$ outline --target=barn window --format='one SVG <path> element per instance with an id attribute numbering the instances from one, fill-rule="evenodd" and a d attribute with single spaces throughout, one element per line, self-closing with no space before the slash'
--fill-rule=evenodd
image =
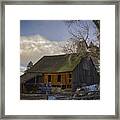
<path id="1" fill-rule="evenodd" d="M 69 78 L 72 78 L 72 76 L 73 75 L 69 74 Z"/>
<path id="2" fill-rule="evenodd" d="M 67 88 L 71 88 L 71 85 L 67 85 Z"/>
<path id="3" fill-rule="evenodd" d="M 90 70 L 90 62 L 88 60 L 84 62 L 83 65 L 83 69 L 86 70 Z"/>
<path id="4" fill-rule="evenodd" d="M 58 75 L 58 77 L 57 82 L 61 82 L 61 75 Z"/>
<path id="5" fill-rule="evenodd" d="M 62 89 L 65 89 L 66 87 L 66 85 L 62 85 Z"/>
<path id="6" fill-rule="evenodd" d="M 48 82 L 51 82 L 51 75 L 48 75 Z"/>
<path id="7" fill-rule="evenodd" d="M 69 84 L 71 81 L 71 79 L 69 79 Z"/>

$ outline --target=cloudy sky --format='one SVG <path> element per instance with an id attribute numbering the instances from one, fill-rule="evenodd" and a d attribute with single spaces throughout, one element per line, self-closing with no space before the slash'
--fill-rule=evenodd
<path id="1" fill-rule="evenodd" d="M 51 55 L 64 54 L 61 46 L 63 46 L 65 45 L 67 41 L 71 36 L 68 31 L 68 27 L 65 23 L 65 21 L 59 20 L 21 20 L 20 23 L 20 68 L 21 74 L 22 74 L 26 67 L 29 61 L 32 61 L 33 63 L 37 62 L 40 58 L 46 55 Z M 91 33 L 91 40 L 93 36 Z M 93 31 L 94 28 L 90 29 Z"/>
<path id="2" fill-rule="evenodd" d="M 68 32 L 68 27 L 66 26 L 64 21 L 56 20 L 58 21 L 54 20 L 49 21 L 51 20 L 22 20 L 20 24 L 21 24 L 21 28 L 20 32 L 21 36 L 37 35 L 35 34 L 43 36 L 52 41 L 55 40 L 55 41 L 57 40 L 59 41 L 68 39 L 70 36 L 70 34 Z"/>
<path id="3" fill-rule="evenodd" d="M 31 61 L 34 63 L 37 62 L 40 58 L 46 55 L 52 55 L 63 54 L 61 46 L 63 46 L 65 43 L 65 41 L 53 41 L 52 39 L 52 41 L 45 38 L 40 35 L 33 35 L 31 36 L 21 36 L 20 49 L 21 47 L 20 53 L 21 51 L 20 55 L 21 67 L 21 72 L 25 70 L 25 68 L 30 60 Z"/>

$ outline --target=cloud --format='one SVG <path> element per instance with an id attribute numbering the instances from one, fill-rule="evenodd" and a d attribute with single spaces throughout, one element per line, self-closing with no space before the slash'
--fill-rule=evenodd
<path id="1" fill-rule="evenodd" d="M 41 58 L 46 55 L 53 55 L 64 54 L 62 50 L 62 49 L 61 45 L 62 46 L 67 42 L 65 41 L 51 41 L 39 35 L 35 35 L 31 36 L 21 36 L 20 45 L 20 58 L 22 67 L 26 67 L 29 61 L 32 61 L 34 63 L 36 62 Z"/>

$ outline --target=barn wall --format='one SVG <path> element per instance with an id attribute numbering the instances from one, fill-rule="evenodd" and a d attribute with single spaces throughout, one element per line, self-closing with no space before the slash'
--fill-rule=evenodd
<path id="1" fill-rule="evenodd" d="M 71 85 L 71 80 L 73 79 L 68 77 L 71 77 L 68 75 L 72 73 L 70 72 L 66 72 L 64 73 L 45 73 L 44 76 L 44 83 L 48 84 L 49 82 L 48 81 L 48 77 L 50 74 L 51 78 L 51 82 L 52 86 L 57 86 L 66 85 L 67 88 L 67 85 Z M 56 81 L 58 80 L 58 75 L 61 75 L 61 81 L 60 82 Z"/>
<path id="2" fill-rule="evenodd" d="M 83 58 L 79 64 L 78 64 L 74 70 L 72 75 L 73 79 L 72 84 L 73 91 L 78 87 L 85 85 L 89 85 L 99 83 L 100 78 L 98 73 L 97 72 L 95 67 L 91 59 L 89 58 L 84 58 L 84 60 Z"/>

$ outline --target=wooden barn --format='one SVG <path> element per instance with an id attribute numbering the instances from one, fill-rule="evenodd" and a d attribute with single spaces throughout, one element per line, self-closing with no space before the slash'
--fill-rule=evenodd
<path id="1" fill-rule="evenodd" d="M 79 87 L 84 85 L 99 84 L 100 77 L 95 65 L 91 57 L 89 56 L 88 56 L 81 58 L 77 56 L 77 54 L 73 53 L 75 54 L 66 54 L 62 55 L 46 56 L 42 57 L 38 62 L 33 65 L 34 64 L 30 63 L 29 62 L 28 67 L 24 74 L 20 76 L 21 86 L 21 93 L 24 93 L 31 90 L 31 86 L 35 85 L 46 84 L 51 83 L 52 87 L 59 87 L 63 89 L 67 89 L 68 88 L 74 91 Z"/>

